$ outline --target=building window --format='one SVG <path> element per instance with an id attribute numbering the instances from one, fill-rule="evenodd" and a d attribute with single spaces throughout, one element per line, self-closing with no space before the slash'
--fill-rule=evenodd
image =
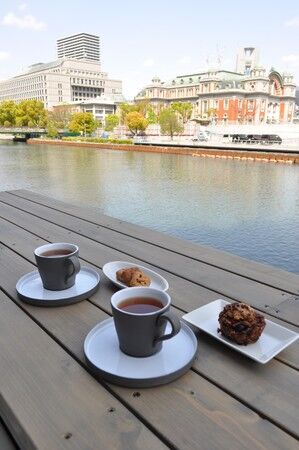
<path id="1" fill-rule="evenodd" d="M 229 104 L 229 100 L 228 99 L 224 99 L 224 109 L 227 110 L 228 110 Z"/>
<path id="2" fill-rule="evenodd" d="M 252 100 L 248 100 L 248 111 L 251 111 L 252 112 L 254 108 L 254 101 Z"/>

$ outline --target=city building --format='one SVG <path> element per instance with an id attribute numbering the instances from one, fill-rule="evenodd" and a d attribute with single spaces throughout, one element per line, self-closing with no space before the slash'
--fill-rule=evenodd
<path id="1" fill-rule="evenodd" d="M 237 54 L 236 63 L 236 70 L 234 70 L 238 73 L 242 73 L 248 75 L 250 75 L 250 71 L 254 68 L 258 66 L 259 62 L 259 52 L 257 48 L 251 47 L 240 48 Z"/>
<path id="2" fill-rule="evenodd" d="M 285 123 L 293 121 L 295 110 L 295 84 L 292 75 L 285 73 L 281 74 L 272 68 L 268 73 L 263 67 L 256 65 L 258 58 L 258 52 L 253 48 L 245 48 L 242 52 L 238 51 L 237 66 L 241 72 L 236 72 L 225 70 L 209 70 L 186 75 L 180 75 L 168 82 L 163 82 L 157 77 L 153 78 L 152 83 L 146 87 L 135 97 L 135 101 L 149 100 L 155 110 L 159 111 L 173 102 L 191 102 L 193 106 L 192 119 L 210 118 L 215 123 L 221 124 L 234 123 L 238 124 Z"/>
<path id="3" fill-rule="evenodd" d="M 100 63 L 100 40 L 99 36 L 89 34 L 85 33 L 78 34 L 58 39 L 57 42 L 57 48 L 58 58 L 66 58 L 83 60 L 94 61 Z"/>
<path id="4" fill-rule="evenodd" d="M 80 102 L 72 102 L 68 104 L 58 105 L 54 106 L 52 110 L 59 110 L 61 107 L 64 111 L 67 110 L 71 114 L 78 112 L 88 112 L 93 114 L 94 118 L 100 122 L 104 127 L 106 119 L 106 115 L 115 114 L 117 110 L 119 104 L 125 102 L 125 100 L 122 94 L 112 94 L 110 95 L 102 95 L 94 99 L 85 100 Z"/>
<path id="5" fill-rule="evenodd" d="M 17 102 L 27 99 L 34 99 L 42 101 L 47 109 L 51 109 L 54 105 L 73 102 L 81 102 L 99 97 L 103 95 L 121 95 L 122 91 L 122 82 L 118 80 L 109 79 L 107 74 L 101 70 L 99 59 L 99 47 L 97 43 L 98 37 L 86 34 L 76 35 L 77 36 L 96 38 L 88 48 L 81 43 L 86 40 L 75 42 L 73 47 L 68 47 L 68 56 L 74 51 L 73 58 L 66 57 L 67 49 L 67 45 L 61 47 L 61 49 L 65 48 L 65 52 L 62 57 L 55 61 L 48 63 L 41 63 L 33 64 L 26 72 L 4 81 L 0 81 L 0 101 L 7 100 L 13 100 Z M 81 60 L 82 48 L 85 48 L 87 57 Z M 60 50 L 60 44 L 58 44 L 58 54 L 61 55 Z M 64 39 L 67 40 L 73 38 L 71 37 Z M 65 40 L 61 38 L 58 42 Z"/>

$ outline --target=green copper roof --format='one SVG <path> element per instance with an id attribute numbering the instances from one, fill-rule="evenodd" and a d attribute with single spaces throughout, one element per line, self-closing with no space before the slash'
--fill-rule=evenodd
<path id="1" fill-rule="evenodd" d="M 214 71 L 207 71 L 188 75 L 184 75 L 178 76 L 171 80 L 166 81 L 163 85 L 166 86 L 172 86 L 189 85 L 198 84 L 199 81 L 203 81 L 206 79 L 213 79 L 221 81 L 222 80 L 240 80 L 246 77 L 244 76 L 246 75 L 235 72 L 222 70 Z"/>

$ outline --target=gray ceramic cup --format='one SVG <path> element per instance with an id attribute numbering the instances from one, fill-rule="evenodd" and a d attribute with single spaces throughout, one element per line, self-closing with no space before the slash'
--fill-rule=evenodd
<path id="1" fill-rule="evenodd" d="M 63 290 L 72 287 L 75 283 L 76 274 L 80 271 L 80 263 L 78 258 L 79 250 L 78 246 L 68 243 L 54 243 L 52 244 L 48 244 L 38 247 L 34 252 L 37 265 L 44 288 L 50 290 Z"/>
<path id="2" fill-rule="evenodd" d="M 181 327 L 180 320 L 173 314 L 169 310 L 171 303 L 171 298 L 166 292 L 151 288 L 132 287 L 134 288 L 126 288 L 115 293 L 111 299 L 111 303 L 115 326 L 118 337 L 120 349 L 125 353 L 131 356 L 140 357 L 145 357 L 150 356 L 160 351 L 164 341 L 173 337 L 180 331 Z M 126 300 L 132 299 L 137 297 L 148 298 L 153 298 L 157 300 L 162 304 L 162 308 L 156 311 L 148 313 L 132 313 L 119 308 L 120 305 Z M 167 322 L 169 322 L 172 329 L 170 333 L 165 334 Z"/>

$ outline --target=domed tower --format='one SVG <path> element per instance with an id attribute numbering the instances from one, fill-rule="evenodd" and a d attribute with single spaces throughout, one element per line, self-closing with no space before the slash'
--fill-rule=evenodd
<path id="1" fill-rule="evenodd" d="M 252 69 L 258 65 L 259 59 L 259 51 L 257 48 L 253 47 L 246 47 L 240 49 L 237 54 L 236 67 L 236 72 L 241 73 L 247 75 L 249 75 L 251 70 Z"/>
<path id="2" fill-rule="evenodd" d="M 161 80 L 158 76 L 154 76 L 152 80 L 152 84 L 156 86 L 159 85 L 161 85 Z"/>

